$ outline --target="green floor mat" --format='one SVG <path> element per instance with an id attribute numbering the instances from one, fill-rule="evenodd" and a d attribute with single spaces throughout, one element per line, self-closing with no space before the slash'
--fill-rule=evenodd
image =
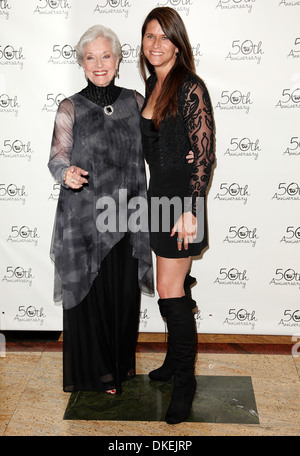
<path id="1" fill-rule="evenodd" d="M 166 412 L 171 398 L 173 386 L 172 382 L 166 383 L 150 381 L 147 375 L 138 375 L 133 379 L 124 383 L 122 395 L 116 396 L 110 396 L 105 393 L 91 392 L 80 392 L 72 393 L 64 415 L 65 420 L 149 421 L 164 421 Z M 251 377 L 241 376 L 196 376 L 197 382 L 197 389 L 193 403 L 192 410 L 188 422 L 227 423 L 260 424 L 259 423 Z"/>

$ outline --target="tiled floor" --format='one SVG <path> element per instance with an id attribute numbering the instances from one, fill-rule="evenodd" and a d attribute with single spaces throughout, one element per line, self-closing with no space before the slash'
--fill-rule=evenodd
<path id="1" fill-rule="evenodd" d="M 191 422 L 170 426 L 163 421 L 97 421 L 67 420 L 63 419 L 70 395 L 62 392 L 62 342 L 23 342 L 7 342 L 5 357 L 0 357 L 0 436 L 163 436 L 300 436 L 300 353 L 292 357 L 291 346 L 285 345 L 247 344 L 199 344 L 196 369 L 196 373 L 201 376 L 240 376 L 251 377 L 260 424 L 248 424 L 213 422 Z M 145 374 L 154 367 L 158 366 L 164 357 L 162 344 L 139 343 L 137 353 L 137 362 L 138 374 Z"/>

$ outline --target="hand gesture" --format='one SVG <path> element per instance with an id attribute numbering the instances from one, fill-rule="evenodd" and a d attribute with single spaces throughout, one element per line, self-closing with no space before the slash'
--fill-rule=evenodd
<path id="1" fill-rule="evenodd" d="M 197 220 L 195 216 L 190 212 L 184 212 L 180 217 L 175 224 L 171 231 L 171 236 L 174 236 L 177 231 L 177 247 L 179 251 L 182 250 L 182 243 L 186 251 L 188 248 L 188 243 L 192 243 L 195 238 L 196 238 L 197 234 Z"/>
<path id="2" fill-rule="evenodd" d="M 88 175 L 88 171 L 86 171 L 74 165 L 71 165 L 66 171 L 64 175 L 64 183 L 70 187 L 72 189 L 80 189 L 83 185 L 84 184 L 88 183 L 88 180 L 81 176 L 86 176 Z"/>

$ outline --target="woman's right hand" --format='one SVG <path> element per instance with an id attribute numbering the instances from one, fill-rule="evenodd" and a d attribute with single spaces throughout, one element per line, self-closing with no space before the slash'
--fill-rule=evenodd
<path id="1" fill-rule="evenodd" d="M 192 214 L 193 213 L 189 211 L 182 214 L 177 221 L 171 231 L 171 237 L 173 237 L 177 231 L 177 247 L 180 252 L 183 246 L 186 251 L 188 248 L 188 244 L 193 242 L 197 235 L 197 221 L 196 217 Z"/>
<path id="2" fill-rule="evenodd" d="M 77 166 L 73 165 L 71 165 L 66 171 L 64 175 L 64 183 L 69 187 L 73 189 L 80 189 L 83 185 L 84 184 L 88 183 L 88 180 L 81 176 L 86 176 L 88 175 L 88 171 L 86 171 Z"/>

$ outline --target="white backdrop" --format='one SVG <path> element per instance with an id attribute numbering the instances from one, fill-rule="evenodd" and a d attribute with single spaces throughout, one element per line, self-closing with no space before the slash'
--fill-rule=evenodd
<path id="1" fill-rule="evenodd" d="M 76 63 L 73 47 L 87 28 L 99 22 L 116 30 L 123 47 L 124 56 L 117 84 L 145 92 L 137 67 L 141 25 L 147 13 L 156 6 L 172 6 L 180 13 L 186 25 L 194 51 L 198 74 L 204 79 L 209 89 L 214 109 L 217 132 L 216 150 L 217 162 L 208 201 L 210 237 L 210 247 L 201 259 L 194 261 L 192 273 L 199 281 L 192 293 L 200 308 L 197 317 L 198 332 L 209 333 L 296 335 L 300 330 L 300 304 L 299 299 L 300 277 L 300 217 L 299 213 L 300 189 L 300 1 L 290 0 L 84 0 L 0 0 L 0 205 L 1 209 L 0 306 L 0 330 L 62 330 L 62 308 L 53 304 L 53 266 L 49 257 L 49 249 L 59 188 L 48 171 L 47 165 L 55 113 L 60 100 L 80 90 L 85 86 L 83 73 Z M 140 332 L 164 332 L 164 326 L 159 314 L 156 299 L 143 296 Z"/>

